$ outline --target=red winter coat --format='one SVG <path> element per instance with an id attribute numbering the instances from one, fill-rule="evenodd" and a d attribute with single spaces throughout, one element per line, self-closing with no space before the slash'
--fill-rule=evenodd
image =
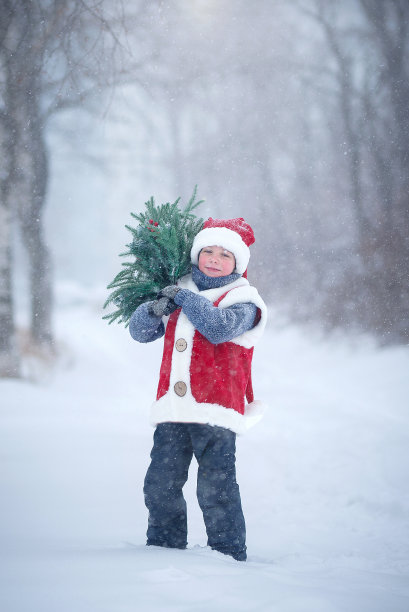
<path id="1" fill-rule="evenodd" d="M 170 421 L 204 423 L 224 427 L 241 434 L 261 418 L 262 403 L 253 400 L 253 394 L 251 386 L 251 365 L 254 345 L 262 334 L 266 321 L 266 306 L 255 288 L 251 287 L 246 279 L 240 278 L 234 282 L 222 287 L 201 291 L 200 295 L 205 297 L 221 309 L 236 303 L 252 302 L 258 307 L 259 319 L 257 324 L 250 330 L 228 342 L 213 344 L 194 328 L 186 315 L 179 309 L 170 316 L 166 329 L 162 362 L 156 402 L 152 405 L 151 414 L 152 424 Z M 181 280 L 179 285 L 196 293 L 200 292 L 189 275 Z M 245 406 L 245 396 L 249 403 Z"/>

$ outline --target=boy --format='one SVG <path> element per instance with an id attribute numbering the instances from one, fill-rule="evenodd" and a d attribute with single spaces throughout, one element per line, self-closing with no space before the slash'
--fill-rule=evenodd
<path id="1" fill-rule="evenodd" d="M 250 255 L 249 246 L 255 241 L 252 229 L 243 219 L 217 220 L 209 218 L 195 238 L 191 249 L 192 272 L 180 280 L 177 285 L 164 288 L 156 301 L 143 304 L 131 316 L 130 329 L 131 336 L 140 342 L 150 342 L 166 334 L 156 402 L 152 405 L 151 420 L 156 427 L 150 465 L 146 475 L 144 487 L 145 502 L 149 512 L 147 544 L 166 547 L 187 548 L 187 525 L 186 504 L 182 492 L 193 453 L 198 461 L 197 497 L 203 514 L 210 547 L 241 561 L 246 561 L 245 525 L 235 470 L 235 441 L 237 433 L 242 433 L 260 418 L 260 402 L 254 402 L 251 384 L 251 363 L 254 345 L 263 332 L 266 323 L 267 309 L 257 290 L 249 285 L 245 275 Z M 166 327 L 162 318 L 170 314 Z M 245 407 L 245 396 L 249 404 Z"/>

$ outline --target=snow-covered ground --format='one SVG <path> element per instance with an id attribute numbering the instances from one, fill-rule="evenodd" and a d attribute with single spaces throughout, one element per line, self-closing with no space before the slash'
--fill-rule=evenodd
<path id="1" fill-rule="evenodd" d="M 136 610 L 218 611 L 339 612 L 405 612 L 409 611 L 409 350 L 402 348 L 377 349 L 370 340 L 321 339 L 291 327 L 277 328 L 271 325 L 255 354 L 254 381 L 256 396 L 268 401 L 270 408 L 262 423 L 238 440 L 238 476 L 247 524 L 249 561 L 242 564 L 206 548 L 205 532 L 195 497 L 195 465 L 186 488 L 189 513 L 189 550 L 175 551 L 144 547 L 147 514 L 141 489 L 149 458 L 153 430 L 148 423 L 147 411 L 155 393 L 162 341 L 146 346 L 133 342 L 124 328 L 101 321 L 97 300 L 86 301 L 65 291 L 56 322 L 63 349 L 58 368 L 50 375 L 34 361 L 26 365 L 38 382 L 4 381 L 0 383 L 0 611 L 7 612 L 128 612 Z"/>

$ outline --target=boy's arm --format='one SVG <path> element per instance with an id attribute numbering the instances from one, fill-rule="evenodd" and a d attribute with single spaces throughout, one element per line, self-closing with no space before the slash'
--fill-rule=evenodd
<path id="1" fill-rule="evenodd" d="M 197 330 L 208 339 L 211 343 L 216 344 L 229 341 L 247 331 L 253 327 L 257 311 L 256 305 L 252 303 L 240 303 L 224 308 L 215 307 L 208 299 L 192 292 L 186 289 L 180 289 L 176 294 L 174 298 L 175 303 L 182 307 L 182 310 Z"/>
<path id="2" fill-rule="evenodd" d="M 142 343 L 146 343 L 151 342 L 163 336 L 165 331 L 164 325 L 162 321 L 162 317 L 152 314 L 151 311 L 152 302 L 147 302 L 140 305 L 131 316 L 129 326 L 129 330 L 132 337 L 135 340 Z"/>

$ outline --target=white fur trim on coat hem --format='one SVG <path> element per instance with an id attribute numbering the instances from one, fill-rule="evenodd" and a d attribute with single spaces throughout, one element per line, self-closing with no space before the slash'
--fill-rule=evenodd
<path id="1" fill-rule="evenodd" d="M 265 406 L 263 402 L 259 401 L 254 401 L 250 404 L 246 405 L 244 416 L 236 411 L 217 404 L 198 403 L 190 397 L 188 402 L 179 397 L 176 402 L 172 402 L 170 395 L 174 390 L 170 390 L 161 398 L 152 404 L 151 408 L 150 419 L 151 425 L 155 426 L 160 423 L 167 422 L 197 423 L 223 427 L 229 429 L 238 434 L 243 434 L 260 421 L 263 416 Z"/>

